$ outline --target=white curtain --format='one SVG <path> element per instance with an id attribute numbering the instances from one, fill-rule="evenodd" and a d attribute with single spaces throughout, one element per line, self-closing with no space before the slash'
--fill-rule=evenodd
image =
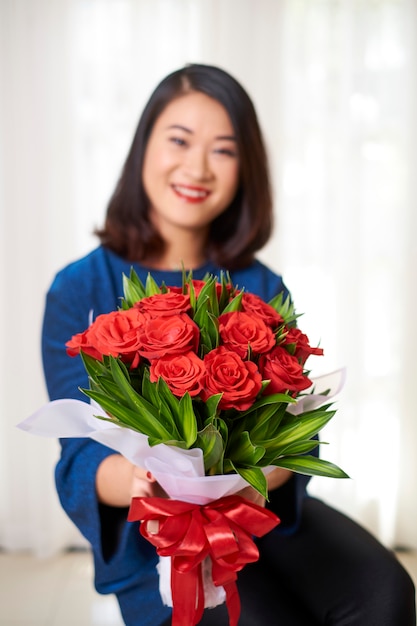
<path id="1" fill-rule="evenodd" d="M 276 195 L 277 233 L 260 256 L 283 275 L 296 300 L 304 331 L 325 348 L 326 358 L 313 361 L 313 374 L 346 365 L 348 380 L 337 404 L 338 412 L 325 434 L 324 456 L 340 464 L 353 478 L 345 482 L 313 478 L 311 491 L 354 517 L 376 533 L 388 545 L 417 546 L 417 462 L 417 423 L 414 418 L 413 391 L 417 337 L 414 321 L 416 270 L 414 197 L 416 152 L 416 48 L 417 17 L 414 0 L 54 0 L 2 0 L 0 7 L 0 200 L 0 265 L 2 349 L 0 363 L 0 546 L 9 549 L 29 548 L 39 554 L 49 554 L 63 546 L 84 543 L 60 509 L 53 482 L 53 468 L 59 452 L 55 441 L 37 439 L 17 430 L 14 425 L 47 401 L 38 344 L 45 292 L 56 270 L 97 245 L 90 232 L 100 224 L 141 110 L 153 87 L 166 73 L 190 61 L 218 64 L 237 76 L 255 100 L 271 156 Z"/>
<path id="2" fill-rule="evenodd" d="M 345 483 L 315 479 L 312 490 L 371 527 L 386 543 L 416 544 L 415 520 L 417 513 L 415 452 L 417 437 L 411 393 L 416 341 L 412 311 L 417 268 L 414 249 L 415 224 L 412 181 L 415 164 L 415 52 L 416 16 L 414 3 L 358 0 L 351 2 L 287 2 L 284 19 L 280 81 L 282 88 L 278 160 L 280 164 L 278 243 L 283 270 L 313 338 L 320 339 L 328 358 L 317 366 L 347 365 L 347 383 L 338 404 L 340 412 L 324 438 L 332 444 L 322 452 L 338 461 L 353 478 Z"/>

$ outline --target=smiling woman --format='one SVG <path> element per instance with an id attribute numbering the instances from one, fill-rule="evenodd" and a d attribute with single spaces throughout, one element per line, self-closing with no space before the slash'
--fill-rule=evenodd
<path id="1" fill-rule="evenodd" d="M 277 298 L 291 306 L 283 279 L 254 257 L 271 234 L 271 200 L 267 158 L 256 115 L 249 96 L 231 75 L 214 66 L 189 65 L 167 76 L 157 87 L 144 110 L 119 181 L 108 208 L 104 229 L 98 232 L 102 245 L 58 273 L 48 292 L 43 328 L 43 354 L 45 375 L 51 399 L 68 398 L 86 399 L 79 389 L 89 387 L 81 359 L 68 359 L 64 343 L 85 328 L 91 310 L 96 318 L 117 308 L 123 289 L 123 274 L 128 275 L 132 267 L 144 284 L 150 271 L 156 283 L 182 288 L 183 273 L 171 268 L 182 260 L 197 281 L 229 270 L 233 283 L 267 302 Z M 281 523 L 258 542 L 259 560 L 239 572 L 238 584 L 242 607 L 240 626 L 269 626 L 275 622 L 293 626 L 339 625 L 348 623 L 354 626 L 376 623 L 386 626 L 415 626 L 414 589 L 410 579 L 393 555 L 357 524 L 316 499 L 307 496 L 307 476 L 278 467 L 267 476 L 269 502 L 265 506 L 280 517 Z M 127 521 L 127 509 L 133 496 L 161 496 L 161 488 L 145 468 L 132 465 L 125 457 L 91 439 L 63 439 L 61 456 L 56 469 L 57 485 L 63 508 L 92 545 L 96 564 L 95 583 L 101 593 L 116 593 L 127 626 L 161 626 L 170 623 L 171 615 L 159 596 L 156 552 L 138 531 L 138 526 Z M 243 340 L 241 369 L 257 393 L 264 383 L 247 361 L 256 343 L 245 313 L 234 329 Z M 266 332 L 263 336 L 263 349 L 269 350 L 265 368 L 274 380 L 280 355 L 279 336 Z M 227 620 L 223 606 L 205 612 L 200 624 L 210 626 Z M 172 335 L 167 320 L 163 322 L 165 338 L 157 351 L 164 353 Z M 255 502 L 259 495 L 248 485 L 240 495 Z M 220 387 L 205 385 L 203 394 L 212 399 Z M 233 377 L 233 367 L 228 365 L 226 375 L 220 377 L 220 386 Z M 209 362 L 213 377 L 219 370 L 218 362 Z M 227 316 L 219 325 L 220 338 L 228 322 Z M 291 344 L 299 344 L 300 336 L 290 335 Z M 143 326 L 155 327 L 152 316 Z M 193 334 L 183 333 L 187 344 Z M 153 349 L 150 344 L 145 354 L 149 357 Z M 305 389 L 302 379 L 295 388 Z M 225 402 L 230 389 L 224 388 Z"/>
<path id="2" fill-rule="evenodd" d="M 314 478 L 308 489 L 365 524 L 387 545 L 417 546 L 417 454 L 414 386 L 417 339 L 415 286 L 417 282 L 415 189 L 417 86 L 416 76 L 417 4 L 412 0 L 375 0 L 371 2 L 320 0 L 258 0 L 255 14 L 252 2 L 213 0 L 209 2 L 174 1 L 42 0 L 5 0 L 0 3 L 0 73 L 3 78 L 1 128 L 0 245 L 5 261 L 1 264 L 3 349 L 1 368 L 0 473 L 0 545 L 9 551 L 27 547 L 38 555 L 86 542 L 61 510 L 54 490 L 52 469 L 58 454 L 57 442 L 28 439 L 13 426 L 46 400 L 39 355 L 39 329 L 46 290 L 55 269 L 86 253 L 96 242 L 91 230 L 102 223 L 104 207 L 113 189 L 138 115 L 157 79 L 191 59 L 222 65 L 240 79 L 254 97 L 272 156 L 279 228 L 260 258 L 285 275 L 309 335 L 326 348 L 325 369 L 347 365 L 347 384 L 338 404 L 339 417 L 326 433 L 331 457 L 355 479 L 343 483 Z"/>

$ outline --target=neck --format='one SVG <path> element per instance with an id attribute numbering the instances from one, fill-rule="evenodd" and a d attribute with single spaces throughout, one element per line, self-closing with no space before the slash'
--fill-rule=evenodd
<path id="1" fill-rule="evenodd" d="M 151 258 L 146 260 L 147 264 L 155 269 L 166 270 L 192 270 L 202 266 L 206 260 L 206 256 L 204 252 L 205 246 L 205 237 L 199 237 L 194 231 L 186 234 L 183 233 L 170 241 L 165 241 L 165 250 L 156 258 Z"/>

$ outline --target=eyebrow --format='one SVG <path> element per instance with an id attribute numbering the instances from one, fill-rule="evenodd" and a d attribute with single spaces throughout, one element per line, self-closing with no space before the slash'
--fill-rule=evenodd
<path id="1" fill-rule="evenodd" d="M 185 126 L 178 124 L 174 124 L 167 127 L 167 130 L 174 129 L 179 129 L 189 134 L 193 134 L 193 131 L 189 128 Z M 236 142 L 237 140 L 235 136 L 231 135 L 223 135 L 215 137 L 216 140 L 227 140 Z"/>

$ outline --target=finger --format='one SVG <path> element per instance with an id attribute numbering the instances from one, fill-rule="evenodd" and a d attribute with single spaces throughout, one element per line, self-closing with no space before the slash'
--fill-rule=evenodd
<path id="1" fill-rule="evenodd" d="M 131 490 L 131 497 L 150 497 L 152 494 L 152 484 L 148 480 L 136 477 L 134 477 L 132 481 Z"/>
<path id="2" fill-rule="evenodd" d="M 159 520 L 148 520 L 147 523 L 146 528 L 148 533 L 151 534 L 158 534 L 159 532 Z"/>
<path id="3" fill-rule="evenodd" d="M 156 479 L 154 477 L 151 472 L 147 471 L 146 469 L 138 466 L 135 466 L 133 471 L 133 475 L 135 479 L 146 480 L 149 482 L 155 482 Z"/>

